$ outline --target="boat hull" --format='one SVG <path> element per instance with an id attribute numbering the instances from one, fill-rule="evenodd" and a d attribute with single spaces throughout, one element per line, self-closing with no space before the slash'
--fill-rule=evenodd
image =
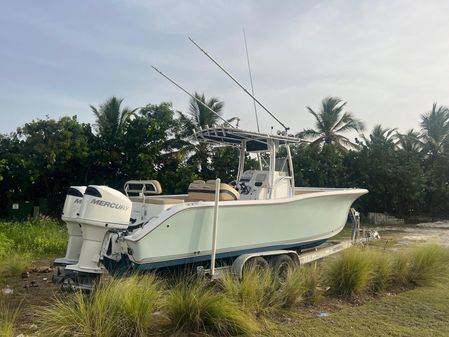
<path id="1" fill-rule="evenodd" d="M 353 202 L 368 191 L 361 189 L 330 189 L 303 192 L 291 198 L 257 201 L 244 201 L 220 202 L 217 247 L 217 258 L 231 257 L 245 253 L 297 247 L 316 246 L 339 233 L 343 228 L 347 220 L 349 210 Z M 213 216 L 214 212 L 213 201 L 203 203 L 178 205 L 159 218 L 153 219 L 147 228 L 143 228 L 125 238 L 129 259 L 138 269 L 150 269 L 192 262 L 210 260 L 212 243 Z"/>

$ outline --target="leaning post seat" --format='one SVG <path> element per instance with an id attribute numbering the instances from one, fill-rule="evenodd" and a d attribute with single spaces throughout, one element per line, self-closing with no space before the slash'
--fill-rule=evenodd
<path id="1" fill-rule="evenodd" d="M 126 196 L 131 197 L 145 199 L 146 196 L 161 194 L 162 190 L 161 184 L 156 180 L 130 180 L 125 183 L 124 189 Z"/>
<path id="2" fill-rule="evenodd" d="M 189 185 L 188 190 L 188 201 L 215 201 L 215 180 L 209 180 L 206 182 L 202 180 L 195 180 Z M 225 183 L 221 183 L 220 188 L 219 201 L 225 201 L 240 200 L 240 193 L 232 187 Z"/>

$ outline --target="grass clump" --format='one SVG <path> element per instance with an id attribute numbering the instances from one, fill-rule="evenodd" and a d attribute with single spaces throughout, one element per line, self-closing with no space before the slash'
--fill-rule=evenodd
<path id="1" fill-rule="evenodd" d="M 30 254 L 16 253 L 11 254 L 6 256 L 2 258 L 2 262 L 0 265 L 0 277 L 17 277 L 30 268 L 32 260 Z"/>
<path id="2" fill-rule="evenodd" d="M 393 267 L 392 280 L 394 286 L 405 288 L 413 286 L 427 286 L 444 281 L 449 277 L 449 249 L 440 245 L 434 244 L 427 244 L 418 246 L 412 247 L 402 252 L 398 252 L 394 255 L 392 263 Z"/>
<path id="3" fill-rule="evenodd" d="M 411 286 L 410 279 L 410 272 L 411 264 L 410 253 L 402 251 L 400 252 L 395 252 L 391 259 L 392 268 L 391 283 L 391 287 L 402 288 L 406 288 Z"/>
<path id="4" fill-rule="evenodd" d="M 161 291 L 161 284 L 153 274 L 143 276 L 131 276 L 118 283 L 113 291 L 118 293 L 120 307 L 118 308 L 119 314 L 124 321 L 122 325 L 125 327 L 127 336 L 143 337 L 146 336 L 154 321 L 153 314 L 159 304 Z"/>
<path id="5" fill-rule="evenodd" d="M 360 293 L 365 290 L 368 286 L 372 276 L 371 262 L 369 256 L 364 252 L 356 248 L 352 248 L 345 251 L 338 256 L 329 260 L 326 265 L 324 271 L 324 282 L 328 289 L 328 293 L 335 296 L 347 297 L 351 297 Z"/>
<path id="6" fill-rule="evenodd" d="M 45 336 L 56 337 L 86 336 L 91 337 L 123 337 L 146 336 L 149 332 L 153 322 L 152 315 L 158 303 L 160 291 L 160 284 L 152 274 L 147 276 L 132 276 L 126 279 L 117 279 L 100 284 L 93 294 L 85 295 L 80 292 L 66 298 L 56 298 L 51 305 L 43 309 L 41 314 L 43 321 L 43 332 Z"/>
<path id="7" fill-rule="evenodd" d="M 210 288 L 204 280 L 198 279 L 193 279 L 178 283 L 175 287 L 168 291 L 165 301 L 164 309 L 169 318 L 172 331 L 178 333 L 203 333 L 222 336 L 241 335 L 250 335 L 257 331 L 257 325 L 250 315 L 241 309 L 228 297 L 224 294 L 218 293 L 216 289 Z"/>
<path id="8" fill-rule="evenodd" d="M 19 308 L 13 308 L 0 294 L 0 336 L 5 337 L 15 337 L 15 324 L 18 314 Z"/>
<path id="9" fill-rule="evenodd" d="M 270 268 L 264 268 L 262 269 L 253 267 L 255 268 L 249 268 L 245 273 L 243 279 L 239 280 L 233 274 L 228 273 L 220 280 L 220 284 L 226 296 L 242 306 L 246 310 L 257 315 L 282 307 L 284 303 L 283 296 L 279 291 L 279 283 L 274 274 Z M 293 290 L 292 288 L 290 296 L 294 297 Z"/>
<path id="10" fill-rule="evenodd" d="M 378 294 L 383 292 L 387 290 L 391 287 L 393 274 L 393 265 L 391 259 L 384 253 L 376 251 L 366 252 L 366 253 L 371 265 L 371 276 L 368 287 L 370 292 L 374 294 Z"/>
<path id="11" fill-rule="evenodd" d="M 66 227 L 62 224 L 50 218 L 47 217 L 38 221 L 34 220 L 25 222 L 11 221 L 4 221 L 0 222 L 0 247 L 0 254 L 3 250 L 3 254 L 9 253 L 13 249 L 17 252 L 30 254 L 34 257 L 46 257 L 64 253 L 67 242 L 67 236 Z"/>
<path id="12" fill-rule="evenodd" d="M 319 273 L 317 269 L 312 267 L 303 267 L 299 268 L 295 266 L 288 269 L 285 279 L 280 285 L 278 293 L 282 301 L 282 307 L 289 309 L 301 303 L 308 305 L 314 304 L 319 299 L 320 295 L 318 286 L 319 282 Z"/>
<path id="13" fill-rule="evenodd" d="M 426 244 L 426 245 L 414 247 L 408 252 L 409 258 L 408 279 L 411 284 L 419 286 L 426 286 L 435 284 L 448 278 L 449 267 L 449 250 L 442 246 L 435 244 Z"/>

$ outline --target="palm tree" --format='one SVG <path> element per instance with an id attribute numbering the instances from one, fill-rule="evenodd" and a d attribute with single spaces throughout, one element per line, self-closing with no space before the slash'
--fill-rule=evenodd
<path id="1" fill-rule="evenodd" d="M 189 109 L 186 114 L 179 112 L 181 122 L 183 122 L 185 130 L 188 133 L 193 134 L 193 130 L 198 130 L 201 128 L 211 127 L 220 125 L 224 123 L 222 119 L 224 104 L 224 102 L 215 97 L 207 99 L 204 94 L 200 94 L 195 92 L 194 97 L 197 99 L 191 98 L 189 105 Z M 240 118 L 234 117 L 226 121 L 230 123 L 237 121 L 237 127 Z M 203 104 L 199 103 L 198 101 L 202 102 Z M 209 107 L 209 109 L 205 107 Z"/>
<path id="2" fill-rule="evenodd" d="M 419 132 L 414 130 L 415 129 L 411 129 L 404 134 L 402 134 L 397 132 L 395 136 L 396 140 L 396 146 L 397 146 L 401 149 L 409 153 L 419 153 L 422 149 L 423 147 L 422 136 Z"/>
<path id="3" fill-rule="evenodd" d="M 389 146 L 394 149 L 395 145 L 395 136 L 394 132 L 396 132 L 396 128 L 393 129 L 389 128 L 384 128 L 379 124 L 375 125 L 370 135 L 367 138 L 364 134 L 362 137 L 366 146 L 371 147 L 378 145 L 383 145 Z"/>
<path id="4" fill-rule="evenodd" d="M 421 115 L 421 122 L 420 124 L 424 133 L 425 145 L 424 149 L 426 153 L 433 157 L 439 154 L 441 154 L 449 150 L 449 109 L 444 106 L 437 107 L 437 103 L 435 101 L 431 111 Z"/>
<path id="5" fill-rule="evenodd" d="M 316 112 L 309 107 L 307 107 L 308 111 L 315 117 L 315 129 L 306 129 L 296 135 L 299 137 L 313 140 L 312 144 L 330 144 L 335 146 L 339 152 L 346 152 L 348 147 L 356 148 L 357 144 L 353 143 L 346 137 L 341 134 L 352 130 L 358 132 L 362 131 L 364 127 L 363 123 L 357 119 L 349 112 L 344 112 L 344 107 L 348 104 L 337 97 L 327 97 L 322 100 L 322 104 L 319 112 Z"/>
<path id="6" fill-rule="evenodd" d="M 117 146 L 119 136 L 123 133 L 126 125 L 137 109 L 132 110 L 127 107 L 121 108 L 121 105 L 124 99 L 113 96 L 105 101 L 105 103 L 99 105 L 98 109 L 92 105 L 90 106 L 96 117 L 96 129 L 101 139 L 106 142 L 108 147 L 113 148 Z"/>
<path id="7" fill-rule="evenodd" d="M 179 117 L 183 127 L 183 136 L 189 139 L 193 139 L 194 132 L 207 127 L 212 127 L 225 124 L 222 119 L 223 114 L 224 102 L 215 97 L 207 98 L 204 94 L 195 93 L 194 95 L 196 99 L 191 98 L 188 112 L 186 113 L 179 112 Z M 193 144 L 188 148 L 187 151 L 196 153 L 189 159 L 198 165 L 202 174 L 207 176 L 210 172 L 208 172 L 208 164 L 210 156 L 210 147 L 203 143 Z M 239 119 L 236 116 L 226 121 L 229 123 L 236 121 L 238 126 Z M 199 103 L 197 100 L 201 101 L 203 104 Z M 209 109 L 204 106 L 205 104 Z"/>

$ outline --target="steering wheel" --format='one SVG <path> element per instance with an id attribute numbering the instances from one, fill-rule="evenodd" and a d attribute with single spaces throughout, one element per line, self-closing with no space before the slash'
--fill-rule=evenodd
<path id="1" fill-rule="evenodd" d="M 239 184 L 239 188 L 240 192 L 241 193 L 246 195 L 249 194 L 250 190 L 250 186 L 249 188 L 244 182 L 240 182 Z"/>

